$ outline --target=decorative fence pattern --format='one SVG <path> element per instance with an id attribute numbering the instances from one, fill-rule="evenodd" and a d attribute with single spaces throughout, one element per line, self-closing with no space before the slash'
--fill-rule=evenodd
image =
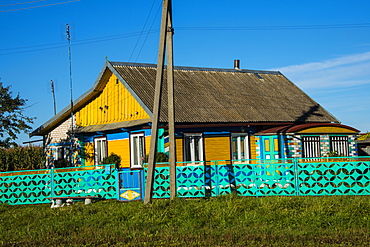
<path id="1" fill-rule="evenodd" d="M 28 204 L 49 203 L 51 197 L 70 197 L 87 196 L 96 196 L 108 199 L 116 198 L 116 190 L 117 170 L 109 166 L 94 167 L 49 169 L 32 171 L 8 172 L 0 174 L 0 203 L 17 204 Z"/>
<path id="2" fill-rule="evenodd" d="M 370 195 L 370 158 L 352 158 L 334 158 L 267 160 L 217 161 L 197 166 L 189 165 L 177 166 L 177 193 L 178 197 L 211 197 L 219 195 L 235 193 L 241 196 L 299 196 L 312 195 L 316 196 L 321 195 Z M 156 168 L 153 192 L 153 198 L 169 198 L 170 194 L 169 179 L 169 167 L 160 167 Z"/>
<path id="3" fill-rule="evenodd" d="M 177 196 L 184 198 L 211 197 L 227 194 L 235 193 L 241 196 L 301 196 L 340 195 L 370 195 L 370 157 L 362 158 L 324 158 L 269 160 L 257 160 L 219 161 L 191 163 L 177 162 Z M 119 171 L 110 165 L 98 167 L 82 167 L 15 172 L 0 173 L 0 203 L 19 204 L 34 204 L 50 202 L 50 197 L 61 197 L 96 196 L 108 199 L 117 199 L 127 201 L 143 199 L 147 169 L 139 170 L 131 170 L 127 168 Z M 153 198 L 170 198 L 170 171 L 167 163 L 157 164 L 154 175 Z"/>

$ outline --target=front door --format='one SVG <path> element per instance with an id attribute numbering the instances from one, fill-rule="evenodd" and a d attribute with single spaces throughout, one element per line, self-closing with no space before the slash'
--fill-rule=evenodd
<path id="1" fill-rule="evenodd" d="M 280 158 L 279 151 L 279 145 L 278 136 L 262 136 L 261 139 L 261 155 L 262 159 L 278 159 Z"/>

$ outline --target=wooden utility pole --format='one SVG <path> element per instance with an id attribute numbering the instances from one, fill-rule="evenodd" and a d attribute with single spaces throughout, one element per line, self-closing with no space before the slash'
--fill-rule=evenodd
<path id="1" fill-rule="evenodd" d="M 177 193 L 176 178 L 176 151 L 175 128 L 175 113 L 174 90 L 174 85 L 173 62 L 173 35 L 174 33 L 172 25 L 172 3 L 170 0 L 169 4 L 168 17 L 167 54 L 167 71 L 168 109 L 168 119 L 169 141 L 170 165 L 170 196 L 171 200 L 175 198 Z"/>
<path id="2" fill-rule="evenodd" d="M 167 47 L 167 60 L 168 66 L 167 66 L 168 100 L 168 116 L 170 155 L 170 177 L 171 199 L 175 198 L 176 194 L 176 155 L 174 123 L 174 91 L 173 68 L 173 43 L 172 38 L 173 34 L 172 21 L 172 4 L 171 0 L 163 0 L 162 11 L 162 16 L 159 47 L 158 54 L 158 59 L 154 100 L 152 123 L 152 128 L 148 166 L 144 202 L 145 205 L 151 202 L 153 189 L 155 164 L 157 148 L 158 129 L 161 101 L 163 76 L 164 70 L 165 52 Z"/>

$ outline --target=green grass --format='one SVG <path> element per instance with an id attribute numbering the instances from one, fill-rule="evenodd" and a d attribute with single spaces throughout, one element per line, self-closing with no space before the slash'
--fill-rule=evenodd
<path id="1" fill-rule="evenodd" d="M 264 197 L 258 198 L 230 196 L 222 196 L 217 198 L 194 200 L 177 199 L 173 201 L 165 200 L 157 200 L 147 206 L 140 202 L 125 203 L 114 201 L 102 201 L 88 205 L 77 203 L 72 206 L 52 209 L 49 205 L 13 206 L 5 205 L 0 205 L 0 246 L 370 246 L 370 197 L 364 196 L 302 197 Z"/>

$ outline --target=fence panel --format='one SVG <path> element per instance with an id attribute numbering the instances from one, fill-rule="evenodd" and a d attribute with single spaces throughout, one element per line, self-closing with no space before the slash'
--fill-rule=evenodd
<path id="1" fill-rule="evenodd" d="M 170 198 L 170 180 L 169 173 L 170 168 L 167 166 L 163 167 L 156 167 L 154 171 L 154 176 L 153 187 L 152 198 Z M 143 172 L 144 174 L 144 183 L 143 188 L 145 188 L 147 173 L 147 168 L 145 168 Z"/>
<path id="2" fill-rule="evenodd" d="M 299 188 L 298 195 L 370 195 L 370 162 L 352 159 L 345 161 L 342 159 L 334 160 L 325 160 L 308 163 L 299 162 L 298 166 Z"/>
<path id="3" fill-rule="evenodd" d="M 110 164 L 106 166 L 100 166 L 100 169 L 91 169 L 97 167 L 85 168 L 79 168 L 57 169 L 54 171 L 53 184 L 53 197 L 66 197 L 91 196 L 95 196 L 107 199 L 112 199 L 117 198 L 117 184 L 118 179 L 117 175 L 117 171 L 114 167 L 113 170 Z"/>
<path id="4" fill-rule="evenodd" d="M 51 188 L 51 175 L 50 170 L 39 170 L 37 171 L 11 172 L 2 173 L 0 177 L 0 203 L 7 203 L 11 205 L 30 204 L 37 204 L 42 203 L 49 202 L 46 198 L 50 197 L 52 189 Z M 31 172 L 35 172 L 34 174 L 30 174 Z"/>
<path id="5" fill-rule="evenodd" d="M 66 168 L 24 171 L 0 173 L 0 203 L 7 203 L 13 205 L 49 203 L 51 197 L 60 197 L 97 196 L 103 198 L 110 199 L 117 198 L 117 170 L 110 165 L 99 167 L 99 170 L 94 167 Z"/>
<path id="6" fill-rule="evenodd" d="M 177 167 L 177 175 L 176 173 L 177 181 L 177 195 L 180 197 L 205 197 L 208 192 L 209 194 L 210 188 L 205 184 L 206 172 L 206 167 L 209 173 L 211 168 L 204 165 L 191 165 L 189 166 L 183 166 Z M 208 178 L 211 179 L 211 177 Z"/>

